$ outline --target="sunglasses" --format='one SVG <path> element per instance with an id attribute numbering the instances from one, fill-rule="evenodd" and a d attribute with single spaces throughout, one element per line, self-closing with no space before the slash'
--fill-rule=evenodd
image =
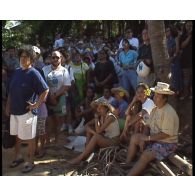
<path id="1" fill-rule="evenodd" d="M 57 60 L 61 58 L 57 56 L 52 56 L 52 59 L 57 59 Z"/>

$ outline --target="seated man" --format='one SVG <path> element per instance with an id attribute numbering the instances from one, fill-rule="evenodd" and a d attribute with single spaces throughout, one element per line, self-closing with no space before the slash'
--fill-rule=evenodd
<path id="1" fill-rule="evenodd" d="M 147 122 L 147 124 L 150 130 L 150 135 L 148 136 L 141 134 L 134 134 L 131 138 L 129 146 L 128 151 L 126 162 L 128 165 L 132 161 L 136 154 L 138 145 L 142 153 L 139 159 L 127 175 L 137 175 L 141 174 L 144 169 L 145 169 L 149 162 L 156 159 L 158 160 L 162 160 L 175 151 L 177 147 L 178 139 L 179 119 L 177 114 L 173 108 L 168 102 L 168 95 L 172 95 L 175 93 L 169 89 L 169 85 L 165 83 L 158 82 L 156 88 L 151 88 L 155 93 L 154 98 L 154 102 L 157 107 L 153 109 Z M 144 149 L 145 144 L 148 146 Z"/>
<path id="2" fill-rule="evenodd" d="M 109 102 L 112 106 L 112 104 L 115 100 L 115 98 L 111 95 L 111 91 L 110 87 L 106 86 L 104 87 L 103 96 L 98 99 L 99 100 L 103 100 L 108 101 L 108 104 Z"/>

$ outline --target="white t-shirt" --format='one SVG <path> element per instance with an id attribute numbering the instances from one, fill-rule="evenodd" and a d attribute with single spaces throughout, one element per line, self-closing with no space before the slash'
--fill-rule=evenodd
<path id="1" fill-rule="evenodd" d="M 142 104 L 142 110 L 144 110 L 148 113 L 143 115 L 143 120 L 146 122 L 149 120 L 150 114 L 154 107 L 155 108 L 156 107 L 153 101 L 154 100 L 152 100 L 149 98 L 145 99 L 147 100 Z"/>
<path id="2" fill-rule="evenodd" d="M 61 39 L 57 39 L 54 44 L 54 48 L 64 47 L 65 41 L 64 43 L 64 39 L 60 38 Z"/>
<path id="3" fill-rule="evenodd" d="M 55 93 L 57 91 L 63 86 L 71 86 L 71 83 L 70 76 L 67 69 L 60 65 L 56 70 L 52 70 L 52 65 L 50 65 L 43 67 L 43 69 L 44 75 L 46 79 L 46 81 L 49 87 L 51 93 Z"/>
<path id="4" fill-rule="evenodd" d="M 154 107 L 156 107 L 153 101 L 154 100 L 152 100 L 149 98 L 145 99 L 147 100 L 142 104 L 142 109 L 146 111 L 148 111 L 146 112 L 150 115 L 151 112 Z"/>
<path id="5" fill-rule="evenodd" d="M 130 44 L 138 49 L 139 45 L 139 40 L 138 39 L 133 37 L 134 38 L 128 39 L 128 40 Z M 119 45 L 119 49 L 123 48 L 122 44 L 123 40 L 124 39 L 122 39 Z"/>

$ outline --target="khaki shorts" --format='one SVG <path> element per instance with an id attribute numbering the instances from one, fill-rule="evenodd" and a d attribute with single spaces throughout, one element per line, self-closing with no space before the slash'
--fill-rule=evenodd
<path id="1" fill-rule="evenodd" d="M 55 106 L 50 106 L 49 104 L 48 109 L 48 115 L 52 115 L 54 114 L 60 116 L 65 116 L 67 114 L 66 107 L 66 99 L 65 95 L 62 95 L 59 99 L 59 101 L 57 105 Z"/>
<path id="2" fill-rule="evenodd" d="M 16 135 L 22 140 L 29 140 L 35 138 L 36 134 L 37 122 L 37 116 L 36 116 L 30 111 L 23 115 L 11 115 L 10 118 L 10 134 L 12 135 Z"/>

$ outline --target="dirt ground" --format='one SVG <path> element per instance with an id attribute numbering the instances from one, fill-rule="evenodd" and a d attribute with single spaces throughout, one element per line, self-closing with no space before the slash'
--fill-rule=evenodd
<path id="1" fill-rule="evenodd" d="M 64 148 L 66 137 L 65 133 L 61 131 L 58 147 L 53 147 L 51 146 L 46 149 L 46 155 L 41 159 L 35 159 L 35 167 L 32 172 L 24 174 L 21 172 L 22 164 L 15 168 L 9 168 L 10 163 L 13 159 L 13 149 L 6 149 L 2 148 L 2 174 L 5 176 L 21 176 L 25 175 L 40 176 L 45 176 L 50 175 L 54 176 L 61 175 L 71 175 L 75 170 L 71 168 L 67 168 L 65 161 L 70 159 L 79 154 L 72 151 Z M 169 101 L 176 109 L 179 115 L 180 120 L 179 141 L 179 145 L 177 153 L 183 158 L 184 158 L 191 163 L 192 161 L 192 100 L 187 99 L 183 101 L 179 101 L 174 99 Z M 22 147 L 22 152 L 24 155 L 24 159 L 26 159 L 27 153 L 27 147 Z"/>

